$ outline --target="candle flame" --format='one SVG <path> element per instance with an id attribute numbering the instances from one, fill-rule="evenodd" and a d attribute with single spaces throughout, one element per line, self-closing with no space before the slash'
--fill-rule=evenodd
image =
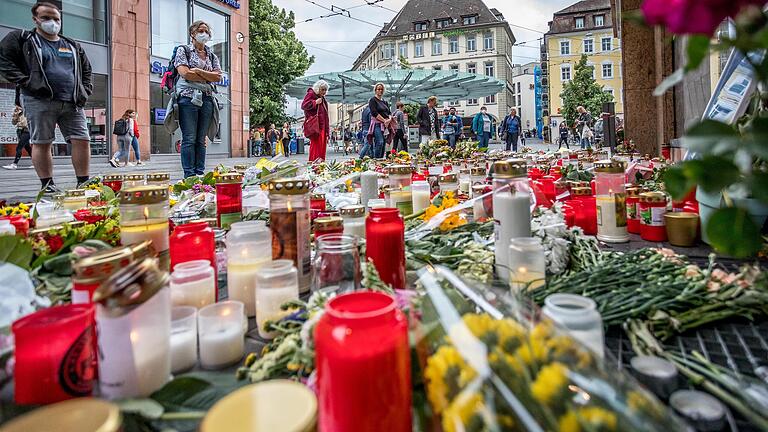
<path id="1" fill-rule="evenodd" d="M 287 204 L 287 209 L 290 213 L 292 211 L 292 207 L 290 201 L 288 201 Z"/>
<path id="2" fill-rule="evenodd" d="M 145 219 L 148 219 L 149 217 L 149 208 L 146 206 L 145 206 L 143 211 Z"/>
<path id="3" fill-rule="evenodd" d="M 139 339 L 138 332 L 134 331 L 131 331 L 130 334 L 130 339 L 132 343 L 136 343 L 138 340 Z"/>
<path id="4" fill-rule="evenodd" d="M 229 316 L 231 314 L 231 310 L 228 308 L 223 310 L 222 311 L 221 315 L 224 316 Z"/>
<path id="5" fill-rule="evenodd" d="M 517 270 L 518 273 L 520 273 L 524 274 L 528 272 L 527 268 L 525 267 L 519 267 Z"/>

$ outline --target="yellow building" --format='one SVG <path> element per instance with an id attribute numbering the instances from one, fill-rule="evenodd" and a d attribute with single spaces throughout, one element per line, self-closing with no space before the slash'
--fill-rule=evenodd
<path id="1" fill-rule="evenodd" d="M 623 117 L 622 69 L 621 67 L 622 57 L 620 40 L 614 37 L 612 12 L 610 0 L 583 0 L 555 13 L 549 25 L 549 30 L 545 35 L 542 50 L 542 62 L 544 95 L 543 99 L 545 123 L 556 129 L 563 120 L 563 102 L 560 96 L 566 83 L 573 77 L 575 68 L 584 53 L 588 56 L 588 65 L 593 66 L 593 76 L 603 88 L 614 96 L 615 110 L 618 117 Z M 591 113 L 596 116 L 601 113 Z"/>

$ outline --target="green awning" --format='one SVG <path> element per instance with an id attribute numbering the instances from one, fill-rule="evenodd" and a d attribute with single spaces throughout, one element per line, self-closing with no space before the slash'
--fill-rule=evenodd
<path id="1" fill-rule="evenodd" d="M 308 88 L 321 79 L 327 81 L 330 86 L 326 99 L 332 103 L 366 103 L 373 95 L 373 87 L 378 81 L 386 86 L 385 99 L 400 100 L 406 103 L 425 103 L 427 98 L 433 95 L 437 97 L 440 104 L 465 99 L 477 99 L 499 93 L 505 86 L 504 81 L 488 76 L 448 70 L 418 69 L 377 69 L 316 74 L 299 78 L 286 85 L 286 94 L 302 100 Z"/>

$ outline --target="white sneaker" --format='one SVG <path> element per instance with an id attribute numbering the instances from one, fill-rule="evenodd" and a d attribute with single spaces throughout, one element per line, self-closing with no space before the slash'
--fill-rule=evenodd
<path id="1" fill-rule="evenodd" d="M 135 166 L 135 164 L 131 162 L 127 162 L 127 166 Z"/>
<path id="2" fill-rule="evenodd" d="M 110 159 L 108 163 L 113 167 L 117 168 L 119 165 L 117 161 L 113 158 L 111 159 Z"/>
<path id="3" fill-rule="evenodd" d="M 140 160 L 139 159 L 136 163 L 136 165 L 144 165 L 144 163 Z"/>
<path id="4" fill-rule="evenodd" d="M 4 169 L 12 170 L 16 170 L 18 168 L 16 163 L 11 163 L 11 164 L 3 166 Z"/>

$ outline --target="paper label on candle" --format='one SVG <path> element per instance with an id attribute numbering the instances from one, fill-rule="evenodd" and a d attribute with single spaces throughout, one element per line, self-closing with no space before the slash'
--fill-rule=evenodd
<path id="1" fill-rule="evenodd" d="M 237 212 L 235 213 L 223 213 L 219 215 L 220 224 L 220 228 L 225 229 L 230 229 L 232 223 L 240 222 L 242 219 L 242 213 Z"/>
<path id="2" fill-rule="evenodd" d="M 626 194 L 621 193 L 606 197 L 596 197 L 597 209 L 597 220 L 598 226 L 604 227 L 626 227 L 627 221 Z"/>
<path id="3" fill-rule="evenodd" d="M 90 396 L 93 389 L 93 364 L 96 354 L 93 349 L 92 339 L 95 335 L 93 328 L 89 325 L 77 338 L 68 349 L 61 361 L 59 369 L 59 377 L 62 388 L 69 394 L 77 397 Z"/>
<path id="4" fill-rule="evenodd" d="M 270 212 L 270 225 L 272 233 L 272 254 L 274 260 L 281 259 L 292 259 L 298 270 L 298 276 L 300 280 L 309 275 L 311 266 L 310 256 L 309 215 L 309 210 L 305 210 L 287 211 L 286 210 L 274 211 Z"/>
<path id="5" fill-rule="evenodd" d="M 133 345 L 131 338 L 132 327 L 130 314 L 119 318 L 98 319 L 99 373 L 99 385 L 101 396 L 108 399 L 116 399 L 134 396 L 138 394 L 138 378 L 134 360 Z"/>
<path id="6" fill-rule="evenodd" d="M 638 204 L 635 202 L 631 203 L 626 203 L 627 219 L 630 220 L 635 220 L 639 219 L 638 210 Z"/>
<path id="7" fill-rule="evenodd" d="M 396 207 L 404 217 L 412 214 L 413 212 L 413 205 L 411 200 L 410 199 L 407 201 L 401 201 L 396 203 Z"/>

